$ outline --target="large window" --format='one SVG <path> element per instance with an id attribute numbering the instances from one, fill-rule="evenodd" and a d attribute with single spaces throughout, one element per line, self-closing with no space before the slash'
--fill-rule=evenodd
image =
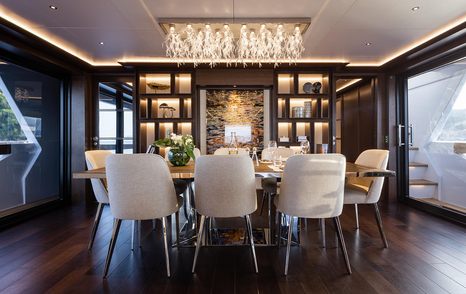
<path id="1" fill-rule="evenodd" d="M 0 143 L 1 147 L 0 162 L 0 216 L 5 215 L 25 207 L 59 198 L 60 194 L 61 147 L 61 80 L 8 63 L 0 61 Z"/>

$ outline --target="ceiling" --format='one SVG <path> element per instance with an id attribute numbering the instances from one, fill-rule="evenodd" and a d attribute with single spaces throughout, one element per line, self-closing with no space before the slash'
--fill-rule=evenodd
<path id="1" fill-rule="evenodd" d="M 234 13 L 235 18 L 272 17 L 310 17 L 312 23 L 305 35 L 305 62 L 333 61 L 338 62 L 348 62 L 352 65 L 368 65 L 379 66 L 400 54 L 457 25 L 466 21 L 466 0 L 289 0 L 285 1 L 271 0 L 129 0 L 36 0 L 32 1 L 20 0 L 0 0 L 0 16 L 28 30 L 93 65 L 106 65 L 115 64 L 119 61 L 162 61 L 165 55 L 162 44 L 164 37 L 156 19 L 181 17 L 192 18 L 232 18 Z M 49 9 L 50 4 L 58 6 L 57 10 Z M 417 5 L 420 9 L 412 11 Z"/>

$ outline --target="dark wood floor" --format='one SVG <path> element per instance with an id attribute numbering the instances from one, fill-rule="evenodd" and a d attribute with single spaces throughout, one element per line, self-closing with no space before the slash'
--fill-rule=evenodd
<path id="1" fill-rule="evenodd" d="M 142 249 L 132 252 L 130 248 L 130 223 L 124 223 L 114 256 L 108 280 L 101 279 L 112 222 L 109 210 L 105 210 L 102 225 L 91 253 L 86 250 L 94 209 L 78 206 L 65 208 L 31 220 L 4 231 L 0 232 L 0 292 L 11 293 L 79 293 L 100 292 L 133 293 L 145 292 L 164 293 L 350 293 L 466 293 L 466 229 L 403 205 L 394 205 L 382 208 L 383 220 L 390 245 L 390 249 L 383 249 L 371 207 L 360 207 L 361 230 L 354 231 L 353 207 L 346 207 L 342 219 L 345 237 L 354 274 L 347 276 L 342 256 L 336 245 L 336 237 L 330 225 L 327 230 L 328 248 L 322 249 L 316 223 L 312 223 L 303 234 L 303 245 L 291 248 L 291 261 L 289 275 L 283 277 L 284 248 L 256 248 L 260 274 L 254 274 L 249 250 L 245 247 L 205 248 L 201 251 L 196 275 L 190 273 L 194 252 L 193 248 L 173 249 L 171 253 L 172 278 L 166 278 L 162 244 L 160 240 L 160 228 L 155 232 L 151 231 L 149 223 L 145 225 Z"/>

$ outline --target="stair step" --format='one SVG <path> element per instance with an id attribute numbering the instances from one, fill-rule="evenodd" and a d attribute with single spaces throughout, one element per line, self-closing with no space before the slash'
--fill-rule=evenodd
<path id="1" fill-rule="evenodd" d="M 410 179 L 409 181 L 409 185 L 422 185 L 437 186 L 438 184 L 438 183 L 431 181 L 423 179 Z"/>
<path id="2" fill-rule="evenodd" d="M 410 162 L 409 165 L 409 167 L 428 167 L 428 164 L 424 163 L 414 162 Z"/>
<path id="3" fill-rule="evenodd" d="M 418 151 L 419 149 L 419 147 L 411 147 L 413 146 L 409 147 L 409 150 Z"/>

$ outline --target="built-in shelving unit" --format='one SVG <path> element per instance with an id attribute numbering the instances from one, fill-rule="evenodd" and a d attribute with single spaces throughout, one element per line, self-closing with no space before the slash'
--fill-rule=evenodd
<path id="1" fill-rule="evenodd" d="M 330 115 L 329 107 L 330 103 L 330 93 L 329 72 L 285 72 L 275 71 L 275 87 L 273 98 L 273 120 L 275 124 L 274 128 L 273 137 L 280 146 L 300 146 L 300 139 L 305 137 L 311 144 L 311 152 L 314 153 L 320 151 L 321 144 L 329 144 L 329 137 L 330 133 L 329 129 Z"/>
<path id="2" fill-rule="evenodd" d="M 140 152 L 144 152 L 149 144 L 153 143 L 157 139 L 164 138 L 171 133 L 194 135 L 194 121 L 196 105 L 194 94 L 193 74 L 189 72 L 146 72 L 138 74 L 139 132 L 139 146 Z"/>

